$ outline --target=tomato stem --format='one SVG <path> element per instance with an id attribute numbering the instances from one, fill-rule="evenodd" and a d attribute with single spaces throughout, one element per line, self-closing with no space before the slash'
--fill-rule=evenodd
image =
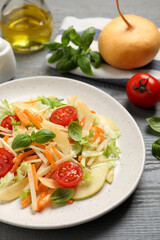
<path id="1" fill-rule="evenodd" d="M 148 76 L 148 79 L 140 79 L 139 81 L 139 85 L 136 89 L 135 86 L 137 84 L 134 84 L 133 89 L 139 91 L 141 93 L 145 91 L 150 93 L 153 94 L 152 92 L 147 89 L 147 85 L 149 78 Z M 142 83 L 143 80 L 147 80 L 146 81 L 143 85 Z"/>

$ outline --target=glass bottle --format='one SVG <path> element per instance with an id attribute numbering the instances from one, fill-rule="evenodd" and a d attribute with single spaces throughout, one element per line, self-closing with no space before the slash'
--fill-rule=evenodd
<path id="1" fill-rule="evenodd" d="M 44 0 L 8 0 L 2 8 L 1 13 L 1 29 L 2 37 L 10 43 L 12 47 L 15 52 L 29 52 L 36 51 L 43 48 L 43 43 L 49 40 L 52 33 L 53 27 L 53 21 L 52 17 Z"/>

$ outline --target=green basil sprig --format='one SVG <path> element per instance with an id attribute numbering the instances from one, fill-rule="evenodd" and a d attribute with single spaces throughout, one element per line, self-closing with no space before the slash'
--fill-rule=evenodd
<path id="1" fill-rule="evenodd" d="M 82 72 L 88 75 L 93 75 L 92 69 L 91 68 L 91 64 L 96 68 L 100 67 L 102 61 L 99 52 L 90 50 L 90 46 L 94 38 L 95 32 L 96 34 L 96 29 L 93 27 L 88 28 L 83 32 L 82 36 L 79 35 L 73 27 L 74 26 L 70 26 L 67 30 L 64 31 L 62 36 L 61 39 L 61 43 L 60 43 L 53 41 L 47 42 L 43 45 L 47 48 L 52 51 L 54 51 L 50 58 L 48 59 L 48 63 L 53 63 L 57 62 L 57 63 L 56 67 L 58 72 L 62 73 L 66 73 L 71 71 L 79 66 Z M 78 47 L 75 48 L 69 46 L 70 42 Z"/>
<path id="2" fill-rule="evenodd" d="M 76 141 L 81 141 L 82 139 L 82 129 L 81 125 L 77 122 L 75 121 L 71 121 L 68 126 L 68 131 L 71 138 Z"/>
<path id="3" fill-rule="evenodd" d="M 54 203 L 63 203 L 72 198 L 75 192 L 74 188 L 57 188 L 51 195 L 51 201 Z"/>
<path id="4" fill-rule="evenodd" d="M 39 143 L 42 144 L 46 143 L 50 141 L 57 136 L 51 131 L 46 129 L 42 129 L 38 131 L 35 134 L 34 130 L 31 135 L 29 135 L 26 133 L 20 134 L 15 137 L 12 143 L 12 149 L 15 150 L 15 149 L 28 147 L 33 142 Z"/>
<path id="5" fill-rule="evenodd" d="M 152 118 L 148 118 L 146 119 L 149 125 L 155 132 L 159 134 L 160 132 L 160 117 L 150 117 Z M 159 160 L 160 160 L 160 138 L 156 140 L 152 145 L 152 152 L 153 156 Z"/>

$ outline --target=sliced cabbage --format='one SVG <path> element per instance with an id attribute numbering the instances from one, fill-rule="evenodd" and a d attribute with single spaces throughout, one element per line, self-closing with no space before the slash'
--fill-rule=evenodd
<path id="1" fill-rule="evenodd" d="M 24 189 L 20 192 L 19 197 L 20 199 L 21 197 L 22 201 L 29 195 L 30 191 L 31 190 L 26 188 Z"/>
<path id="2" fill-rule="evenodd" d="M 107 158 L 111 157 L 112 158 L 116 158 L 118 159 L 121 152 L 119 148 L 116 144 L 116 140 L 112 139 L 110 139 L 108 144 L 107 145 L 106 150 L 105 148 L 104 154 Z"/>
<path id="3" fill-rule="evenodd" d="M 3 189 L 13 184 L 14 182 L 14 173 L 8 172 L 4 177 L 0 178 L 0 189 Z"/>
<path id="4" fill-rule="evenodd" d="M 85 167 L 81 165 L 83 170 L 83 172 L 82 183 L 87 186 L 90 185 L 93 179 L 93 177 L 91 173 L 91 171 L 90 171 Z"/>
<path id="5" fill-rule="evenodd" d="M 23 161 L 25 162 L 21 162 L 23 163 L 18 167 L 17 172 L 16 180 L 19 181 L 20 181 L 27 176 L 27 174 L 28 168 L 30 163 L 26 161 Z"/>

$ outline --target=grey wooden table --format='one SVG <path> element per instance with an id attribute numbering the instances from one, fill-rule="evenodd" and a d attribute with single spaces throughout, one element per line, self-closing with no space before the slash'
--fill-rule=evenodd
<path id="1" fill-rule="evenodd" d="M 142 177 L 136 190 L 131 197 L 116 209 L 94 221 L 79 226 L 58 230 L 33 230 L 20 228 L 0 223 L 0 240 L 21 240 L 38 239 L 47 240 L 51 239 L 58 240 L 65 239 L 67 240 L 72 239 L 103 240 L 125 240 L 132 239 L 130 240 L 149 239 L 156 240 L 160 239 L 160 162 L 153 157 L 151 151 L 152 142 L 156 140 L 159 136 L 154 136 L 147 126 L 146 119 L 147 117 L 156 116 L 160 116 L 160 104 L 151 109 L 143 109 L 135 106 L 127 100 L 124 88 L 107 84 L 90 79 L 79 77 L 68 74 L 64 76 L 73 78 L 93 85 L 111 95 L 127 109 L 133 117 L 139 126 L 145 141 L 146 153 L 146 158 L 145 169 Z M 79 1 L 73 0 L 53 0 L 55 1 L 46 0 L 50 8 L 54 18 L 54 29 L 52 37 L 53 40 L 57 33 L 62 21 L 65 16 L 74 16 L 82 18 L 87 17 L 106 17 L 113 18 L 117 16 L 115 1 L 107 0 L 83 0 Z M 41 75 L 58 76 L 62 76 L 57 71 L 47 68 L 45 62 L 45 58 L 47 50 L 43 49 L 43 50 L 33 54 L 21 55 L 23 54 L 16 54 L 17 68 L 16 78 Z M 124 0 L 120 2 L 123 13 L 133 13 L 147 18 L 151 20 L 160 28 L 160 0 L 133 0 Z M 4 0 L 0 0 L 0 8 L 3 4 Z"/>

